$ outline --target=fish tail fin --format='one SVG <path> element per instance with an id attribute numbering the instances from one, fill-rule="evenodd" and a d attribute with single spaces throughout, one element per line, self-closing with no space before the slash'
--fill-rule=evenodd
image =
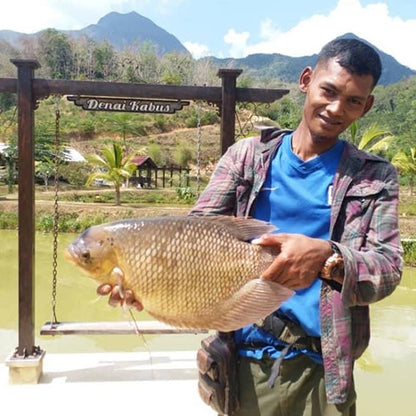
<path id="1" fill-rule="evenodd" d="M 225 304 L 218 318 L 213 323 L 211 328 L 226 332 L 235 330 L 256 322 L 278 309 L 282 303 L 294 294 L 293 291 L 273 281 L 259 278 L 251 280 Z"/>

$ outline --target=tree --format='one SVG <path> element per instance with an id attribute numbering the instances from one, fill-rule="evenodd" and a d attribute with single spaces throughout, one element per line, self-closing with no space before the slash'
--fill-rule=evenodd
<path id="1" fill-rule="evenodd" d="M 152 142 L 154 143 L 149 143 L 148 147 L 147 148 L 147 153 L 148 155 L 153 161 L 157 166 L 164 165 L 166 164 L 167 159 L 167 155 L 163 153 L 161 146 L 157 143 Z"/>
<path id="2" fill-rule="evenodd" d="M 386 129 L 380 128 L 377 124 L 373 124 L 366 128 L 360 138 L 358 135 L 358 126 L 355 120 L 350 127 L 350 139 L 352 143 L 356 145 L 359 149 L 378 154 L 386 152 L 391 144 L 395 137 L 389 133 Z"/>
<path id="3" fill-rule="evenodd" d="M 72 46 L 74 67 L 74 79 L 87 79 L 89 80 L 94 78 L 94 51 L 97 44 L 92 39 L 84 35 L 76 39 L 77 40 L 71 39 Z"/>
<path id="4" fill-rule="evenodd" d="M 103 41 L 96 46 L 93 52 L 94 62 L 94 77 L 97 79 L 104 79 L 108 80 L 116 77 L 116 66 L 117 66 L 114 49 L 111 44 L 107 41 Z"/>
<path id="5" fill-rule="evenodd" d="M 166 54 L 162 56 L 161 63 L 161 68 L 162 74 L 161 79 L 162 83 L 166 84 L 187 85 L 192 84 L 193 79 L 193 75 L 195 63 L 191 56 L 180 52 L 175 51 Z"/>
<path id="6" fill-rule="evenodd" d="M 35 174 L 41 178 L 44 182 L 45 187 L 45 191 L 49 190 L 48 189 L 49 183 L 49 178 L 55 175 L 55 166 L 53 162 L 54 161 L 48 160 L 50 161 L 41 161 L 35 162 Z"/>
<path id="7" fill-rule="evenodd" d="M 400 174 L 405 175 L 408 179 L 409 191 L 409 195 L 413 196 L 414 183 L 414 179 L 416 175 L 416 148 L 413 147 L 408 150 L 400 150 L 392 159 L 392 164 L 396 167 Z"/>
<path id="8" fill-rule="evenodd" d="M 112 131 L 120 134 L 123 141 L 124 151 L 127 152 L 129 151 L 126 139 L 128 134 L 134 134 L 138 132 L 138 128 L 135 123 L 136 118 L 133 114 L 121 112 L 122 113 L 116 113 L 107 118 L 106 122 L 107 121 L 110 123 Z"/>
<path id="9" fill-rule="evenodd" d="M 180 142 L 175 148 L 175 149 L 173 153 L 173 159 L 175 163 L 179 166 L 187 168 L 189 164 L 192 160 L 194 156 L 193 157 L 193 152 L 189 145 L 184 142 Z"/>
<path id="10" fill-rule="evenodd" d="M 101 179 L 112 183 L 115 188 L 116 205 L 121 205 L 120 190 L 123 182 L 131 176 L 138 166 L 131 162 L 133 155 L 128 156 L 123 158 L 123 154 L 121 146 L 115 142 L 111 145 L 113 146 L 106 147 L 101 150 L 102 156 L 95 154 L 87 156 L 87 161 L 97 167 L 99 170 L 90 175 L 87 180 L 86 185 L 90 185 L 95 179 Z"/>
<path id="11" fill-rule="evenodd" d="M 45 62 L 49 70 L 49 76 L 53 79 L 70 79 L 73 69 L 73 55 L 71 45 L 66 35 L 54 29 L 45 29 L 40 35 L 39 40 L 40 52 L 42 60 Z"/>
<path id="12" fill-rule="evenodd" d="M 13 138 L 9 143 L 7 147 L 3 150 L 3 154 L 2 156 L 4 160 L 5 164 L 6 172 L 6 182 L 8 186 L 8 192 L 10 195 L 13 191 L 13 185 L 15 184 L 17 176 L 17 169 L 18 153 L 17 140 Z"/>
<path id="13" fill-rule="evenodd" d="M 301 106 L 296 103 L 294 97 L 285 97 L 271 104 L 264 105 L 260 105 L 258 113 L 259 116 L 267 117 L 276 122 L 277 122 L 280 127 L 283 128 L 295 129 L 299 122 L 301 118 L 301 112 L 302 114 Z"/>
<path id="14" fill-rule="evenodd" d="M 118 54 L 119 60 L 119 67 L 121 71 L 121 77 L 124 81 L 132 83 L 148 83 L 155 84 L 160 83 L 161 73 L 160 59 L 157 55 L 155 45 L 149 41 L 145 41 L 140 45 L 137 43 L 126 48 Z"/>

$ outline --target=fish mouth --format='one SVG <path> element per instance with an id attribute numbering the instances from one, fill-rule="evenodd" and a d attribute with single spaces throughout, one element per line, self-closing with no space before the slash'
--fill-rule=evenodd
<path id="1" fill-rule="evenodd" d="M 64 254 L 65 259 L 71 262 L 72 263 L 76 263 L 76 261 L 79 257 L 74 248 L 72 244 L 65 249 Z"/>

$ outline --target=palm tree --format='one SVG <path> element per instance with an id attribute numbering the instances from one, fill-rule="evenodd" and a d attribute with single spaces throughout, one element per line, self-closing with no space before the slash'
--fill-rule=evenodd
<path id="1" fill-rule="evenodd" d="M 123 158 L 121 146 L 115 142 L 110 146 L 101 149 L 102 157 L 95 154 L 87 156 L 87 161 L 96 166 L 99 170 L 91 174 L 88 178 L 86 184 L 89 185 L 96 179 L 103 179 L 114 184 L 115 189 L 116 205 L 121 205 L 120 196 L 120 191 L 123 181 L 129 178 L 133 173 L 137 167 L 131 160 L 135 155 L 131 155 Z"/>
<path id="2" fill-rule="evenodd" d="M 371 125 L 365 130 L 360 139 L 357 134 L 358 130 L 358 126 L 355 120 L 350 127 L 350 132 L 351 142 L 355 144 L 359 149 L 368 151 L 369 152 L 379 153 L 386 152 L 395 137 L 388 131 L 380 127 L 376 124 Z"/>
<path id="3" fill-rule="evenodd" d="M 132 114 L 126 113 L 116 113 L 111 116 L 108 120 L 112 126 L 112 130 L 117 133 L 121 134 L 121 137 L 123 142 L 124 150 L 128 151 L 127 139 L 127 135 L 136 134 L 138 130 L 133 117 Z"/>
<path id="4" fill-rule="evenodd" d="M 392 163 L 397 169 L 403 175 L 408 177 L 409 195 L 413 195 L 414 182 L 414 178 L 416 174 L 416 148 L 410 148 L 408 151 L 404 150 L 400 150 L 392 159 Z"/>

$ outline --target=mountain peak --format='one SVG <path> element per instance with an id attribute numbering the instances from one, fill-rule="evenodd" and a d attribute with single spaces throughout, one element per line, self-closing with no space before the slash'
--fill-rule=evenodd
<path id="1" fill-rule="evenodd" d="M 255 78 L 278 79 L 290 83 L 297 83 L 299 74 L 307 66 L 315 66 L 318 56 L 317 54 L 308 56 L 292 57 L 280 54 L 253 54 L 243 58 L 223 58 L 221 59 L 213 57 L 201 59 L 208 59 L 218 68 L 222 67 L 237 68 L 243 69 L 246 76 L 251 76 Z M 378 85 L 386 85 L 396 83 L 402 80 L 416 75 L 415 71 L 401 64 L 393 57 L 385 53 L 364 39 L 362 39 L 353 33 L 347 33 L 336 38 L 352 38 L 360 40 L 368 44 L 378 51 L 382 64 L 382 72 Z"/>
<path id="2" fill-rule="evenodd" d="M 98 22 L 78 31 L 70 31 L 71 35 L 75 36 L 82 35 L 86 35 L 98 42 L 105 40 L 112 44 L 116 49 L 120 50 L 127 46 L 135 43 L 140 44 L 148 41 L 156 46 L 157 53 L 161 55 L 168 52 L 177 51 L 185 53 L 189 53 L 176 37 L 166 31 L 147 18 L 134 11 L 124 14 L 116 12 L 111 12 L 99 19 Z"/>
<path id="3" fill-rule="evenodd" d="M 132 11 L 127 13 L 111 12 L 104 16 L 98 20 L 97 25 L 101 25 L 106 26 L 115 24 L 119 23 L 126 24 L 136 24 L 145 21 L 150 22 L 154 24 L 151 20 L 145 17 L 134 11 Z"/>

